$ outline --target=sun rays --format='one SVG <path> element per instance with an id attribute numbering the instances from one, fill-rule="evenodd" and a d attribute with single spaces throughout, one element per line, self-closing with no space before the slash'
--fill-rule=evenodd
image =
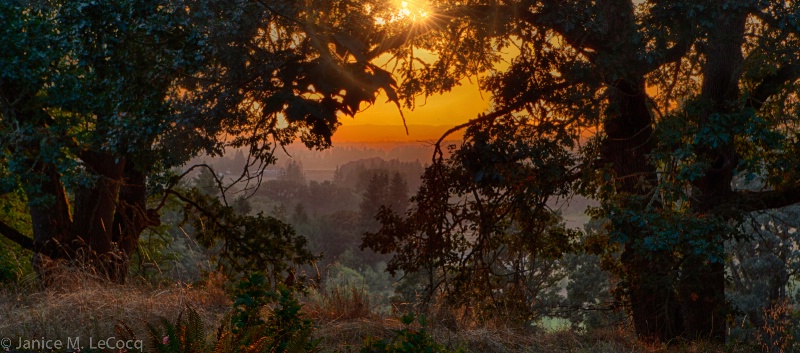
<path id="1" fill-rule="evenodd" d="M 392 6 L 394 9 L 391 14 L 385 17 L 376 17 L 376 23 L 380 25 L 388 23 L 392 23 L 400 21 L 410 21 L 416 25 L 421 24 L 431 17 L 432 7 L 428 1 L 424 0 L 391 0 Z"/>

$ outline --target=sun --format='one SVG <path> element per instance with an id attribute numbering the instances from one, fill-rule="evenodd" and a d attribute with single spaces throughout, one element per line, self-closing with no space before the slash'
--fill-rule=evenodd
<path id="1" fill-rule="evenodd" d="M 428 2 L 423 0 L 395 0 L 397 11 L 395 17 L 396 20 L 408 19 L 412 21 L 423 21 L 428 18 L 430 11 Z"/>
<path id="2" fill-rule="evenodd" d="M 428 0 L 390 0 L 390 8 L 389 13 L 375 17 L 376 24 L 381 25 L 388 23 L 392 23 L 400 21 L 410 21 L 415 24 L 421 24 L 430 18 L 433 11 L 433 9 Z M 373 7 L 367 5 L 366 10 L 369 15 Z"/>

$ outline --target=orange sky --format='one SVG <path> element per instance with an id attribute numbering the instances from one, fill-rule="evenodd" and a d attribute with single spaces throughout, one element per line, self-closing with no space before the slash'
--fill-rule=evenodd
<path id="1" fill-rule="evenodd" d="M 488 109 L 490 96 L 487 92 L 481 95 L 473 77 L 473 83 L 463 79 L 461 86 L 457 86 L 450 92 L 429 97 L 425 101 L 423 97 L 418 98 L 417 105 L 413 111 L 406 109 L 402 110 L 408 125 L 455 125 L 467 121 Z M 345 117 L 342 121 L 343 125 L 403 125 L 402 119 L 394 103 L 386 102 L 386 96 L 381 94 L 374 105 L 357 114 L 355 118 Z"/>
<path id="2" fill-rule="evenodd" d="M 402 109 L 409 128 L 409 134 L 406 135 L 402 119 L 395 104 L 387 101 L 385 95 L 380 95 L 374 105 L 357 114 L 354 118 L 346 116 L 341 116 L 342 125 L 334 136 L 334 141 L 345 142 L 413 141 L 437 139 L 449 128 L 467 121 L 486 111 L 489 107 L 489 93 L 481 95 L 473 77 L 472 84 L 467 80 L 463 81 L 461 86 L 457 86 L 450 92 L 429 97 L 426 101 L 420 97 L 414 110 Z"/>
<path id="3" fill-rule="evenodd" d="M 467 121 L 489 110 L 490 94 L 485 92 L 481 95 L 476 82 L 476 78 L 472 76 L 471 81 L 466 79 L 461 81 L 461 85 L 444 94 L 419 99 L 414 110 L 402 109 L 408 128 L 408 135 L 403 126 L 403 121 L 394 103 L 386 102 L 386 96 L 382 94 L 377 98 L 376 104 L 356 114 L 354 118 L 347 116 L 340 116 L 342 125 L 333 136 L 333 142 L 408 142 L 437 140 L 447 129 Z M 425 10 L 426 0 L 394 0 L 400 8 L 411 10 L 418 8 Z M 511 59 L 519 53 L 513 46 L 500 56 L 504 59 L 495 66 L 500 70 L 507 68 Z M 416 54 L 427 59 L 434 59 L 432 54 L 420 51 Z M 387 56 L 379 59 L 375 62 L 387 64 L 391 59 Z M 648 86 L 648 94 L 655 95 L 653 89 Z M 461 133 L 451 136 L 456 139 L 461 137 Z M 643 0 L 633 0 L 638 4 Z"/>
<path id="4" fill-rule="evenodd" d="M 403 120 L 395 104 L 387 101 L 386 96 L 382 94 L 377 98 L 376 104 L 365 109 L 353 118 L 346 116 L 340 118 L 342 125 L 333 138 L 334 142 L 376 142 L 395 141 L 404 142 L 436 140 L 449 128 L 464 123 L 489 109 L 490 95 L 485 92 L 481 95 L 477 83 L 477 76 L 460 81 L 461 85 L 457 86 L 450 92 L 425 98 L 419 97 L 414 110 L 402 109 L 408 128 L 408 136 L 403 125 Z M 424 13 L 423 20 L 427 14 L 429 0 L 394 0 L 400 11 L 401 16 L 412 15 L 417 12 Z M 435 54 L 418 49 L 414 54 L 419 58 L 428 61 L 435 61 Z M 394 59 L 388 54 L 374 60 L 378 65 L 388 68 Z M 502 56 L 507 60 L 516 55 L 516 51 L 511 49 L 511 53 L 506 53 Z M 498 63 L 498 68 L 502 69 L 508 66 L 507 61 Z M 374 125 L 370 129 L 364 125 Z"/>

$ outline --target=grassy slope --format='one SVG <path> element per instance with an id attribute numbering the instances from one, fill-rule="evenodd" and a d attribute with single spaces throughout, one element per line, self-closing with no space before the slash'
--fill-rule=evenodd
<path id="1" fill-rule="evenodd" d="M 157 322 L 161 316 L 173 321 L 188 304 L 202 316 L 210 341 L 230 306 L 230 302 L 221 288 L 222 281 L 213 281 L 204 288 L 178 284 L 166 287 L 132 286 L 107 286 L 76 276 L 60 282 L 64 285 L 45 291 L 39 291 L 32 287 L 19 286 L 0 289 L 0 337 L 16 337 L 59 339 L 76 336 L 102 338 L 118 335 L 114 326 L 123 321 L 136 332 L 137 338 L 147 340 L 145 322 Z M 497 324 L 445 326 L 433 316 L 429 321 L 431 335 L 439 342 L 451 348 L 462 348 L 469 352 L 599 352 L 723 352 L 723 348 L 709 345 L 675 346 L 667 348 L 663 345 L 650 345 L 637 342 L 630 333 L 615 327 L 589 333 L 578 333 L 567 330 L 555 332 L 540 332 L 517 330 Z M 396 319 L 371 313 L 369 301 L 355 293 L 351 294 L 312 296 L 305 298 L 305 311 L 318 325 L 314 336 L 323 338 L 320 347 L 323 352 L 344 351 L 358 351 L 357 347 L 367 335 L 382 338 L 393 336 L 392 330 L 402 327 Z M 743 348 L 728 351 L 749 351 Z"/>

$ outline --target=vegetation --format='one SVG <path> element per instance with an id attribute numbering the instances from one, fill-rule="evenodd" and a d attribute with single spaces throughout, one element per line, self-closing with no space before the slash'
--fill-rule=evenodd
<path id="1" fill-rule="evenodd" d="M 626 350 L 683 345 L 695 350 L 752 349 L 774 352 L 797 350 L 800 333 L 792 324 L 798 317 L 800 162 L 798 126 L 800 3 L 751 0 L 683 1 L 446 0 L 410 5 L 385 0 L 267 1 L 170 0 L 72 1 L 11 0 L 0 3 L 0 276 L 9 288 L 3 303 L 13 315 L 69 301 L 69 292 L 119 291 L 149 298 L 148 290 L 183 281 L 206 287 L 215 310 L 183 305 L 118 325 L 119 335 L 143 337 L 138 327 L 147 327 L 151 348 L 160 351 L 248 351 L 301 352 L 325 349 L 368 352 L 469 351 L 474 343 L 461 333 L 485 328 L 532 335 L 557 319 L 567 320 L 571 337 L 590 341 L 605 328 L 633 331 L 642 342 L 621 344 Z M 279 162 L 280 151 L 295 141 L 318 151 L 329 147 L 342 116 L 354 116 L 382 96 L 398 107 L 413 108 L 419 98 L 446 92 L 472 76 L 491 97 L 491 110 L 447 131 L 433 146 L 430 163 L 365 158 L 340 165 L 329 181 L 310 178 L 300 161 Z M 374 320 L 393 329 L 359 336 L 342 345 L 326 340 L 340 320 Z M 570 200 L 587 203 L 591 221 L 582 228 L 568 226 L 560 207 Z M 17 337 L 64 336 L 59 323 L 25 326 L 0 326 Z M 90 319 L 95 334 L 106 333 L 124 306 L 112 315 Z M 553 347 L 533 341 L 497 351 L 522 351 Z M 463 132 L 463 140 L 450 145 L 449 136 Z M 565 344 L 566 351 L 599 348 Z M 214 338 L 206 328 L 219 327 Z"/>
<path id="2" fill-rule="evenodd" d="M 397 252 L 390 268 L 430 271 L 428 289 L 452 295 L 482 279 L 481 292 L 496 299 L 522 290 L 536 294 L 537 283 L 515 284 L 536 271 L 509 261 L 548 254 L 556 261 L 575 241 L 574 234 L 557 227 L 556 214 L 545 207 L 546 201 L 569 195 L 586 195 L 602 202 L 591 214 L 607 223 L 600 239 L 591 240 L 593 252 L 617 261 L 608 264 L 620 279 L 618 297 L 630 310 L 637 334 L 643 338 L 661 340 L 710 338 L 725 342 L 729 310 L 725 295 L 725 242 L 752 237 L 743 224 L 760 224 L 759 213 L 798 203 L 796 94 L 798 75 L 796 53 L 798 3 L 757 1 L 655 1 L 640 3 L 613 1 L 438 1 L 432 19 L 409 31 L 409 39 L 397 49 L 399 91 L 428 95 L 449 90 L 465 76 L 485 75 L 480 87 L 492 93 L 493 110 L 452 130 L 465 129 L 464 142 L 446 159 L 440 145 L 410 212 L 404 215 L 383 214 L 384 229 L 367 239 L 367 245 L 383 252 Z M 503 49 L 515 52 L 506 69 L 497 69 Z M 519 294 L 516 303 L 531 303 L 531 297 Z M 436 54 L 427 59 L 416 55 L 421 49 Z M 413 94 L 406 94 L 405 104 L 413 104 Z M 532 264 L 532 258 L 517 263 Z"/>

